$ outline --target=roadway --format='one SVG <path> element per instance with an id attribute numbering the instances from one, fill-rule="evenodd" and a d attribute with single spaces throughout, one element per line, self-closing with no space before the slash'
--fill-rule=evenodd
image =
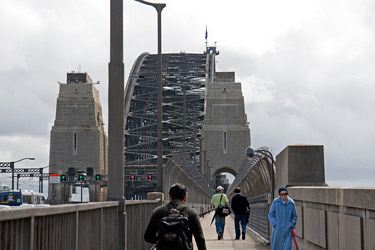
<path id="1" fill-rule="evenodd" d="M 255 236 L 255 235 L 248 231 L 245 240 L 239 239 L 241 240 L 235 240 L 234 218 L 230 215 L 231 216 L 226 217 L 226 221 L 224 235 L 224 239 L 218 241 L 215 226 L 215 222 L 210 226 L 213 214 L 212 212 L 201 219 L 202 229 L 203 227 L 204 234 L 206 241 L 206 245 L 208 250 L 217 250 L 224 249 L 229 250 L 233 249 L 238 250 L 250 250 L 255 249 L 268 250 L 270 249 L 269 245 L 265 246 L 260 239 Z M 194 245 L 194 249 L 198 249 L 197 248 L 193 239 Z"/>

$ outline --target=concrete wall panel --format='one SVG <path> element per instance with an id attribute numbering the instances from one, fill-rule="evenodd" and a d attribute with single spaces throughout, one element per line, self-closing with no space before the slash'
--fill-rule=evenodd
<path id="1" fill-rule="evenodd" d="M 326 248 L 326 232 L 325 223 L 326 225 L 325 216 L 325 211 L 309 208 L 305 208 L 304 211 L 304 238 L 309 241 L 321 247 Z"/>
<path id="2" fill-rule="evenodd" d="M 365 237 L 367 238 L 365 239 L 366 249 L 365 247 L 366 250 L 375 249 L 375 220 L 373 219 L 366 219 L 366 224 L 365 228 L 366 232 Z"/>
<path id="3" fill-rule="evenodd" d="M 297 221 L 295 231 L 296 229 L 296 234 L 297 236 L 302 238 L 304 237 L 303 226 L 304 215 L 303 214 L 303 207 L 299 206 L 296 206 L 297 216 L 298 214 L 298 219 Z"/>
<path id="4" fill-rule="evenodd" d="M 338 213 L 331 212 L 327 212 L 327 241 L 328 249 L 333 250 L 339 250 L 338 241 L 339 241 L 338 226 Z"/>
<path id="5" fill-rule="evenodd" d="M 361 244 L 361 218 L 359 217 L 348 215 L 343 214 L 339 214 L 339 249 L 342 250 L 347 250 L 362 249 Z"/>

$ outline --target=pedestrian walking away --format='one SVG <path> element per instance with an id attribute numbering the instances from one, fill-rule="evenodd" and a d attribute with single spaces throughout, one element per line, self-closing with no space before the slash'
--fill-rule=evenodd
<path id="1" fill-rule="evenodd" d="M 179 183 L 171 185 L 169 192 L 169 197 L 170 201 L 168 204 L 157 207 L 153 212 L 145 232 L 144 237 L 145 241 L 156 244 L 156 250 L 193 250 L 192 241 L 192 234 L 194 237 L 198 250 L 206 250 L 206 246 L 202 228 L 198 214 L 196 211 L 185 204 L 187 197 L 187 188 Z"/>
<path id="2" fill-rule="evenodd" d="M 213 196 L 211 200 L 211 206 L 217 209 L 219 205 L 223 205 L 229 206 L 228 198 L 227 198 L 226 194 L 223 193 L 224 188 L 222 186 L 218 186 L 217 189 L 217 193 L 214 195 Z M 224 235 L 225 221 L 225 217 L 218 215 L 220 214 L 215 213 L 215 221 L 216 231 L 218 235 L 218 240 L 219 240 L 223 239 Z"/>
<path id="3" fill-rule="evenodd" d="M 237 241 L 240 237 L 240 225 L 241 223 L 242 240 L 245 240 L 246 236 L 246 228 L 248 220 L 248 218 L 250 210 L 249 203 L 246 196 L 240 193 L 240 187 L 236 187 L 234 191 L 237 194 L 232 198 L 231 203 L 231 208 L 233 211 L 235 215 L 234 219 L 235 227 L 235 232 L 236 236 L 235 238 Z"/>
<path id="4" fill-rule="evenodd" d="M 295 233 L 294 230 L 298 217 L 296 211 L 295 203 L 293 199 L 288 196 L 288 189 L 283 186 L 279 188 L 279 197 L 275 198 L 272 203 L 268 216 L 273 228 L 272 230 L 271 243 L 271 250 L 292 250 L 292 232 Z"/>

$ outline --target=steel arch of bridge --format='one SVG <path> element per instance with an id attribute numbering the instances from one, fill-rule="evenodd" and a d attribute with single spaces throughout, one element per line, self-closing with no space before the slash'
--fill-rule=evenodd
<path id="1" fill-rule="evenodd" d="M 199 168 L 200 158 L 200 132 L 202 125 L 204 111 L 205 91 L 206 81 L 212 78 L 214 58 L 214 53 L 195 54 L 194 53 L 179 53 L 164 54 L 162 59 L 163 99 L 162 105 L 163 111 L 163 160 L 164 164 L 176 154 L 187 153 L 195 166 Z M 125 91 L 125 181 L 129 183 L 129 173 L 136 173 L 136 180 L 132 182 L 133 186 L 145 186 L 146 174 L 152 172 L 156 180 L 157 149 L 157 55 L 145 53 L 138 57 L 132 68 Z M 149 181 L 146 186 L 150 185 Z"/>

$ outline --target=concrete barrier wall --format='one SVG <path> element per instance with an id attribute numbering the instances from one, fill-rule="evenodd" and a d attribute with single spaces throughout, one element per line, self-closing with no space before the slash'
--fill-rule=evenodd
<path id="1" fill-rule="evenodd" d="M 298 215 L 298 219 L 296 227 L 297 238 L 300 249 L 307 249 L 352 250 L 356 249 L 371 250 L 375 249 L 375 188 L 317 187 L 297 187 L 288 187 L 290 196 L 295 201 Z"/>
<path id="2" fill-rule="evenodd" d="M 73 250 L 113 250 L 117 249 L 118 229 L 118 202 L 100 202 L 96 203 L 74 204 L 34 208 L 22 208 L 0 209 L 0 250 L 64 250 L 68 249 Z M 143 240 L 143 235 L 153 210 L 162 203 L 159 199 L 152 201 L 126 201 L 127 224 L 127 235 L 126 239 L 127 249 L 148 249 L 152 246 Z"/>
<path id="3" fill-rule="evenodd" d="M 156 207 L 161 205 L 162 202 L 159 198 L 158 200 L 126 201 L 126 208 L 127 220 L 126 227 L 127 225 L 126 232 L 126 242 L 128 250 L 133 249 L 150 249 L 152 246 L 152 244 L 145 242 L 143 238 L 145 230 L 148 224 L 153 211 Z"/>
<path id="4" fill-rule="evenodd" d="M 34 250 L 77 249 L 84 249 L 103 250 L 116 249 L 117 231 L 117 210 L 118 202 L 103 202 L 97 203 L 62 205 L 48 207 L 28 208 L 20 208 L 4 209 L 0 210 L 0 250 L 23 250 L 27 249 Z"/>

